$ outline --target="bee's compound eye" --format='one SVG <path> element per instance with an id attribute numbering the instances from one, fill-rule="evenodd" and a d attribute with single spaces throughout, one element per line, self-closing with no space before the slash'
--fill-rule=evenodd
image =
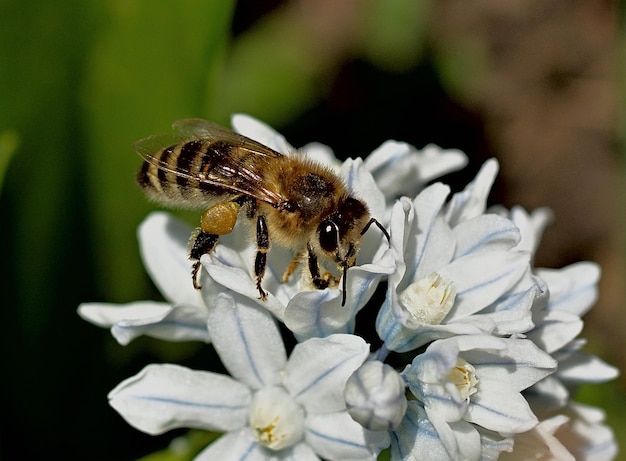
<path id="1" fill-rule="evenodd" d="M 322 249 L 328 252 L 335 252 L 338 248 L 339 230 L 337 225 L 333 222 L 329 220 L 325 220 L 319 225 L 318 230 L 319 239 L 320 245 Z"/>

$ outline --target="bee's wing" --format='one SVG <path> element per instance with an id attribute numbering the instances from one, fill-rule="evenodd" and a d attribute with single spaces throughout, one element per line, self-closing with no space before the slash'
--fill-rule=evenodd
<path id="1" fill-rule="evenodd" d="M 187 185 L 183 187 L 207 189 L 214 188 L 217 193 L 243 194 L 274 205 L 284 202 L 286 198 L 263 181 L 263 170 L 269 166 L 269 161 L 285 157 L 283 155 L 251 139 L 208 121 L 201 119 L 186 119 L 173 123 L 175 132 L 171 134 L 151 136 L 137 141 L 134 145 L 135 149 L 145 161 L 168 173 L 187 180 Z M 222 145 L 231 146 L 241 151 L 246 151 L 249 155 L 230 156 L 216 151 L 212 154 L 223 155 L 223 159 L 208 172 L 196 171 L 191 164 L 173 167 L 157 155 L 164 149 L 192 141 L 207 142 L 218 142 Z M 206 153 L 200 153 L 196 155 L 209 155 Z"/>

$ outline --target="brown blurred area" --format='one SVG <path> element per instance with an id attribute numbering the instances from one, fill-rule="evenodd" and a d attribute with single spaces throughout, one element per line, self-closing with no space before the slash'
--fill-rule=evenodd
<path id="1" fill-rule="evenodd" d="M 379 51 L 373 59 L 370 44 L 377 39 L 367 25 L 375 19 L 375 1 L 353 0 L 302 0 L 257 2 L 246 0 L 238 2 L 235 28 L 245 29 L 270 12 L 298 25 L 300 35 L 307 37 L 306 56 L 318 68 L 321 91 L 320 101 L 282 131 L 297 145 L 315 138 L 332 146 L 340 154 L 361 155 L 390 137 L 421 147 L 430 142 L 446 147 L 462 148 L 470 158 L 470 173 L 459 183 L 464 184 L 487 157 L 496 156 L 502 168 L 490 200 L 507 206 L 520 205 L 529 210 L 548 205 L 554 212 L 554 221 L 546 231 L 536 258 L 536 266 L 557 268 L 586 259 L 601 264 L 600 300 L 586 319 L 586 336 L 599 345 L 597 353 L 622 369 L 626 367 L 625 312 L 623 306 L 625 282 L 623 236 L 624 206 L 622 184 L 624 173 L 618 127 L 620 100 L 619 46 L 621 42 L 619 3 L 606 0 L 439 0 L 428 3 L 393 1 L 404 5 L 403 22 L 425 30 L 402 44 L 399 65 Z M 442 74 L 441 57 L 449 55 L 468 60 L 466 69 L 456 63 L 452 86 Z"/>

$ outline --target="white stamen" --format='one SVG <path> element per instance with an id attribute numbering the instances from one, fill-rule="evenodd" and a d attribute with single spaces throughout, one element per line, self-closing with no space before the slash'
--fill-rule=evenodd
<path id="1" fill-rule="evenodd" d="M 415 327 L 421 324 L 428 324 L 433 325 L 441 323 L 453 306 L 456 294 L 456 290 L 452 281 L 445 278 L 435 271 L 426 277 L 408 286 L 399 296 L 400 303 L 410 315 L 408 328 Z"/>
<path id="2" fill-rule="evenodd" d="M 271 387 L 262 389 L 255 394 L 252 404 L 249 422 L 257 441 L 264 446 L 272 450 L 279 451 L 296 443 L 303 438 L 304 411 L 289 395 L 282 387 Z"/>
<path id="3" fill-rule="evenodd" d="M 463 400 L 469 400 L 470 396 L 477 392 L 477 388 L 478 380 L 476 376 L 475 369 L 470 363 L 459 357 L 457 360 L 457 364 L 451 369 L 447 376 L 450 381 L 456 386 L 459 391 L 460 395 Z"/>

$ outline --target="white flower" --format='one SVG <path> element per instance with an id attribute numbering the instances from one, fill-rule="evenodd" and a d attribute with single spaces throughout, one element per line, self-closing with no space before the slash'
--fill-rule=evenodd
<path id="1" fill-rule="evenodd" d="M 374 460 L 381 450 L 390 446 L 392 460 L 436 459 L 441 460 L 557 459 L 610 460 L 616 453 L 616 443 L 601 411 L 571 402 L 570 394 L 580 382 L 601 382 L 615 377 L 618 371 L 592 355 L 582 354 L 581 318 L 596 301 L 599 268 L 593 263 L 578 263 L 559 270 L 534 268 L 533 259 L 551 215 L 545 207 L 529 214 L 522 209 L 487 208 L 487 199 L 499 167 L 495 160 L 487 161 L 467 188 L 451 196 L 449 187 L 440 183 L 424 186 L 435 178 L 465 165 L 466 159 L 462 152 L 429 146 L 420 151 L 405 143 L 386 141 L 367 158 L 339 162 L 330 148 L 314 142 L 297 151 L 277 131 L 250 117 L 236 114 L 231 121 L 235 130 L 286 155 L 305 155 L 332 168 L 355 196 L 366 202 L 371 214 L 391 233 L 389 242 L 375 226 L 364 235 L 357 265 L 348 269 L 345 306 L 342 283 L 323 290 L 313 288 L 306 265 L 284 282 L 281 277 L 294 258 L 292 250 L 272 246 L 262 284 L 269 296 L 260 301 L 254 274 L 256 244 L 242 228 L 250 223 L 240 218 L 232 233 L 222 237 L 214 251 L 201 257 L 200 290 L 193 290 L 186 247 L 191 228 L 164 213 L 152 213 L 138 229 L 143 262 L 167 302 L 144 301 L 122 306 L 85 302 L 78 313 L 90 322 L 109 328 L 122 345 L 143 334 L 165 339 L 211 341 L 230 376 L 168 364 L 147 366 L 137 375 L 122 382 L 109 395 L 111 405 L 135 428 L 154 435 L 176 428 L 199 428 L 226 433 L 200 453 L 196 459 L 313 460 Z M 374 325 L 383 345 L 371 356 L 366 341 L 354 334 L 357 313 L 370 302 L 380 281 L 387 279 L 387 293 Z M 276 321 L 282 322 L 299 341 L 288 358 Z M 398 371 L 383 362 L 389 357 Z"/>
<path id="2" fill-rule="evenodd" d="M 111 405 L 134 427 L 150 434 L 159 434 L 174 428 L 189 427 L 228 432 L 198 455 L 199 460 L 219 460 L 240 459 L 245 455 L 261 460 L 280 459 L 306 460 L 322 458 L 331 460 L 358 459 L 375 459 L 379 451 L 389 444 L 387 433 L 365 430 L 348 415 L 343 397 L 346 380 L 368 357 L 369 347 L 360 337 L 342 334 L 308 340 L 297 345 L 288 360 L 277 326 L 268 312 L 255 306 L 242 296 L 222 294 L 218 296 L 209 312 L 208 327 L 213 343 L 224 365 L 232 377 L 211 372 L 197 371 L 174 365 L 150 365 L 137 375 L 119 384 L 109 395 Z"/>
<path id="3" fill-rule="evenodd" d="M 78 313 L 84 319 L 101 327 L 110 327 L 113 335 L 120 344 L 125 345 L 141 334 L 172 341 L 198 340 L 208 342 L 210 338 L 206 326 L 207 310 L 198 292 L 192 286 L 190 276 L 190 266 L 187 256 L 187 244 L 191 229 L 181 222 L 162 212 L 156 212 L 149 215 L 139 227 L 138 233 L 141 255 L 145 265 L 154 282 L 168 302 L 140 301 L 121 306 L 107 303 L 84 303 L 79 306 Z"/>
<path id="4" fill-rule="evenodd" d="M 444 203 L 450 191 L 447 186 L 437 183 L 423 190 L 412 202 L 404 197 L 393 206 L 390 225 L 391 244 L 397 270 L 389 276 L 387 297 L 377 318 L 377 330 L 387 349 L 401 352 L 411 350 L 434 340 L 461 334 L 493 333 L 499 335 L 521 334 L 532 327 L 530 309 L 539 289 L 530 271 L 530 253 L 514 249 L 520 240 L 519 230 L 509 219 L 493 214 L 483 214 L 486 197 L 496 171 L 493 163 L 488 163 L 465 191 L 454 195 L 449 204 Z"/>
<path id="5" fill-rule="evenodd" d="M 481 452 L 481 434 L 478 427 L 506 438 L 511 434 L 528 431 L 539 422 L 520 392 L 554 371 L 557 363 L 528 340 L 496 338 L 488 335 L 462 335 L 436 341 L 429 345 L 424 353 L 417 356 L 403 374 L 411 392 L 424 407 L 425 413 L 437 433 L 430 436 L 439 439 L 450 459 L 479 459 Z M 408 430 L 413 421 L 403 421 L 401 432 L 395 437 L 402 437 L 401 433 Z M 508 443 L 501 443 L 504 450 Z"/>

